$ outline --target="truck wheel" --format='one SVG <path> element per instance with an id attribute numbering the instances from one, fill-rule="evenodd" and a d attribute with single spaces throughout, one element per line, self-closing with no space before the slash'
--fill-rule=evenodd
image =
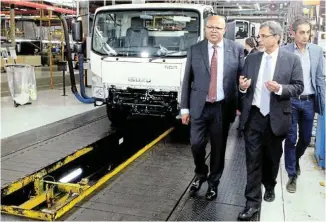
<path id="1" fill-rule="evenodd" d="M 124 124 L 126 122 L 127 116 L 126 112 L 122 110 L 114 108 L 111 108 L 107 106 L 107 114 L 108 118 L 114 126 L 120 126 Z"/>

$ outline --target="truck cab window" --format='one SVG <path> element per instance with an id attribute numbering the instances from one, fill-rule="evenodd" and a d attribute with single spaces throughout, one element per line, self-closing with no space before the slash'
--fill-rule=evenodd
<path id="1" fill-rule="evenodd" d="M 246 22 L 237 21 L 236 24 L 236 39 L 242 39 L 250 37 L 248 35 L 249 31 L 248 27 L 248 23 Z"/>

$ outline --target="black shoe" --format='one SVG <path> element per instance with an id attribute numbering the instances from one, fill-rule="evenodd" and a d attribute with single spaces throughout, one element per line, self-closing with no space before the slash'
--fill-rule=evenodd
<path id="1" fill-rule="evenodd" d="M 206 194 L 206 199 L 208 200 L 212 200 L 216 198 L 217 196 L 217 186 L 209 186 Z"/>
<path id="2" fill-rule="evenodd" d="M 272 189 L 266 189 L 264 196 L 264 200 L 267 202 L 271 202 L 274 201 L 275 197 L 275 195 L 274 188 Z"/>
<path id="3" fill-rule="evenodd" d="M 300 165 L 299 164 L 299 160 L 297 160 L 296 165 L 296 173 L 298 177 L 301 173 Z"/>
<path id="4" fill-rule="evenodd" d="M 200 189 L 202 185 L 202 184 L 206 181 L 198 178 L 196 178 L 192 184 L 190 188 L 190 192 L 197 192 L 199 189 L 200 191 Z"/>
<path id="5" fill-rule="evenodd" d="M 296 179 L 298 178 L 294 177 L 289 177 L 289 181 L 287 183 L 286 188 L 289 193 L 295 193 L 296 191 Z"/>
<path id="6" fill-rule="evenodd" d="M 244 210 L 243 211 L 239 213 L 238 219 L 241 220 L 250 220 L 259 212 L 259 208 L 257 208 L 246 206 Z"/>

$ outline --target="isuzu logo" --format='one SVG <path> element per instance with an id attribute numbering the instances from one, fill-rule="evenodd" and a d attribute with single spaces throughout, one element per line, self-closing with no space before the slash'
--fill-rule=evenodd
<path id="1" fill-rule="evenodd" d="M 150 83 L 151 81 L 151 79 L 150 78 L 146 78 L 132 77 L 128 77 L 128 82 L 132 82 L 143 83 Z"/>
<path id="2" fill-rule="evenodd" d="M 173 65 L 165 65 L 165 69 L 177 69 L 177 66 Z"/>

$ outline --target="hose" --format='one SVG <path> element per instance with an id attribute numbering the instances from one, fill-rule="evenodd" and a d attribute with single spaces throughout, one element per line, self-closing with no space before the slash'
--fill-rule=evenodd
<path id="1" fill-rule="evenodd" d="M 85 98 L 79 94 L 77 89 L 75 79 L 72 61 L 71 50 L 70 46 L 70 42 L 67 24 L 66 20 L 63 14 L 59 13 L 54 13 L 58 16 L 62 23 L 64 31 L 65 42 L 67 51 L 67 55 L 68 65 L 70 76 L 71 88 L 72 92 L 79 101 L 85 103 L 93 103 L 95 99 Z M 81 85 L 83 82 L 84 81 L 81 81 Z"/>
<path id="2" fill-rule="evenodd" d="M 80 82 L 80 86 L 81 96 L 85 99 L 91 99 L 93 103 L 94 101 L 94 99 L 87 96 L 85 91 L 84 78 L 83 64 L 84 60 L 83 58 L 83 54 L 79 54 L 78 56 L 79 62 L 79 70 Z"/>

